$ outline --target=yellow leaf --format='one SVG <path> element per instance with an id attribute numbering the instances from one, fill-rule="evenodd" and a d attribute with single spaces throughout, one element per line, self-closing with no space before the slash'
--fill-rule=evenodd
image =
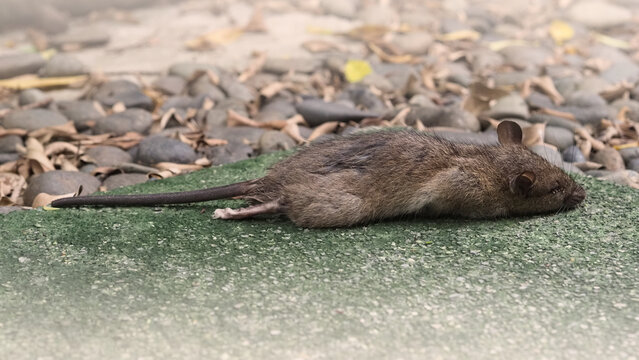
<path id="1" fill-rule="evenodd" d="M 472 30 L 458 30 L 460 31 L 455 31 L 438 36 L 438 39 L 442 41 L 452 41 L 469 40 L 474 41 L 478 40 L 482 35 L 476 31 Z"/>
<path id="2" fill-rule="evenodd" d="M 64 87 L 85 81 L 89 78 L 86 75 L 61 77 L 41 78 L 34 75 L 24 75 L 4 80 L 0 80 L 0 87 L 18 90 L 34 88 L 41 88 Z"/>
<path id="3" fill-rule="evenodd" d="M 315 26 L 310 26 L 309 24 L 306 29 L 307 33 L 318 35 L 332 35 L 335 33 L 332 30 Z"/>
<path id="4" fill-rule="evenodd" d="M 508 39 L 506 40 L 501 40 L 490 42 L 488 45 L 489 48 L 494 51 L 499 51 L 508 47 L 513 46 L 526 46 L 531 44 L 527 41 L 514 39 L 512 40 Z"/>
<path id="5" fill-rule="evenodd" d="M 639 146 L 639 142 L 635 141 L 636 142 L 626 143 L 628 144 L 614 145 L 613 148 L 615 148 L 617 150 L 625 149 L 627 148 L 631 148 Z"/>
<path id="6" fill-rule="evenodd" d="M 618 39 L 602 34 L 594 32 L 592 34 L 596 41 L 597 41 L 605 45 L 622 49 L 629 49 L 631 46 L 628 42 L 624 40 Z"/>
<path id="7" fill-rule="evenodd" d="M 41 52 L 40 53 L 41 56 L 46 60 L 48 60 L 52 58 L 57 52 L 55 49 L 48 49 Z"/>
<path id="8" fill-rule="evenodd" d="M 567 23 L 560 20 L 554 20 L 550 25 L 549 29 L 549 33 L 557 45 L 561 45 L 566 41 L 572 39 L 574 35 L 574 29 Z"/>
<path id="9" fill-rule="evenodd" d="M 372 73 L 372 69 L 370 65 L 367 61 L 363 60 L 349 60 L 344 67 L 344 73 L 346 80 L 350 83 L 355 83 L 361 81 L 365 77 L 371 73 Z"/>

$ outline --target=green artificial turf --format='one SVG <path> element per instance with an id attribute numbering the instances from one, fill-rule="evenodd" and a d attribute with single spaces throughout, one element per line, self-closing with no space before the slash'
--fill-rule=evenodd
<path id="1" fill-rule="evenodd" d="M 153 208 L 92 208 L 16 212 L 0 217 L 0 359 L 84 359 L 88 358 L 147 359 L 326 359 L 527 358 L 624 359 L 639 354 L 639 191 L 581 177 L 589 195 L 582 209 L 557 215 L 487 221 L 447 219 L 394 221 L 346 229 L 304 230 L 281 218 L 240 221 L 215 220 L 210 217 L 217 206 L 241 205 L 233 201 Z M 266 167 L 283 155 L 274 155 L 123 189 L 118 193 L 179 191 L 225 184 L 262 176 Z"/>

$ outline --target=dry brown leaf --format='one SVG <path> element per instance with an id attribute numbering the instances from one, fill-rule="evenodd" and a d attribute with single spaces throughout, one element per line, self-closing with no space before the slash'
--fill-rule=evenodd
<path id="1" fill-rule="evenodd" d="M 603 142 L 602 142 L 592 137 L 592 135 L 584 128 L 577 128 L 575 131 L 576 134 L 583 139 L 588 140 L 588 141 L 591 145 L 593 150 L 599 151 L 607 147 L 606 146 Z M 590 153 L 590 151 L 587 152 Z M 586 153 L 583 154 L 586 155 Z"/>
<path id="2" fill-rule="evenodd" d="M 540 76 L 538 77 L 533 77 L 525 82 L 529 84 L 536 87 L 540 90 L 545 94 L 550 97 L 554 104 L 558 105 L 564 102 L 563 96 L 558 92 L 551 77 L 547 76 Z"/>
<path id="3" fill-rule="evenodd" d="M 406 107 L 397 113 L 389 123 L 393 126 L 402 126 L 406 127 L 407 125 L 405 121 L 408 114 L 410 113 L 411 109 L 410 107 Z"/>
<path id="4" fill-rule="evenodd" d="M 331 122 L 326 122 L 316 127 L 310 135 L 308 139 L 309 143 L 310 142 L 325 134 L 333 133 L 337 130 L 340 125 L 340 122 L 333 121 Z"/>
<path id="5" fill-rule="evenodd" d="M 373 42 L 369 42 L 367 45 L 381 60 L 386 62 L 398 64 L 414 64 L 420 62 L 421 60 L 409 54 L 401 55 L 396 55 L 390 54 L 386 52 L 379 46 Z"/>
<path id="6" fill-rule="evenodd" d="M 288 123 L 287 120 L 268 120 L 270 121 L 265 121 L 260 123 L 262 128 L 270 128 L 280 130 L 285 127 Z"/>
<path id="7" fill-rule="evenodd" d="M 238 82 L 245 82 L 256 74 L 260 72 L 266 61 L 267 57 L 265 52 L 257 52 L 249 65 L 238 77 Z"/>
<path id="8" fill-rule="evenodd" d="M 572 113 L 564 112 L 557 110 L 546 108 L 539 108 L 538 113 L 560 117 L 574 122 L 578 122 L 577 121 L 575 117 Z"/>
<path id="9" fill-rule="evenodd" d="M 0 164 L 0 173 L 4 172 L 15 173 L 17 170 L 18 161 L 12 161 L 2 164 Z"/>
<path id="10" fill-rule="evenodd" d="M 13 129 L 5 129 L 1 127 L 0 128 L 0 137 L 2 137 L 8 135 L 14 135 L 23 136 L 27 134 L 27 131 L 23 129 L 11 128 Z"/>
<path id="11" fill-rule="evenodd" d="M 453 82 L 449 82 L 447 81 L 442 84 L 442 88 L 446 91 L 457 95 L 466 95 L 468 94 L 468 90 L 463 86 L 459 84 Z"/>
<path id="12" fill-rule="evenodd" d="M 43 89 L 48 88 L 65 87 L 82 83 L 88 80 L 89 76 L 85 75 L 62 77 L 57 77 L 41 78 L 35 75 L 23 75 L 9 79 L 0 80 L 0 87 L 16 90 L 21 90 L 33 88 L 38 88 Z"/>
<path id="13" fill-rule="evenodd" d="M 176 108 L 171 108 L 163 114 L 156 129 L 154 129 L 154 131 L 159 132 L 165 129 L 165 128 L 170 120 L 176 112 Z"/>
<path id="14" fill-rule="evenodd" d="M 216 86 L 220 84 L 220 79 L 217 73 L 216 73 L 211 70 L 207 70 L 206 69 L 205 74 L 208 78 L 212 84 L 216 85 Z"/>
<path id="15" fill-rule="evenodd" d="M 9 199 L 10 198 L 5 197 L 1 197 L 0 195 L 0 207 L 9 206 L 13 206 L 17 204 Z"/>
<path id="16" fill-rule="evenodd" d="M 97 144 L 101 144 L 111 136 L 111 134 L 86 135 L 82 134 L 78 134 L 70 138 L 77 144 L 89 146 L 93 146 Z"/>
<path id="17" fill-rule="evenodd" d="M 229 109 L 227 112 L 227 126 L 231 127 L 238 126 L 263 127 L 263 124 L 249 118 L 241 115 L 233 110 Z"/>
<path id="18" fill-rule="evenodd" d="M 427 89 L 435 91 L 436 90 L 435 79 L 435 69 L 430 67 L 424 67 L 420 70 L 420 74 L 422 82 Z"/>
<path id="19" fill-rule="evenodd" d="M 197 159 L 194 163 L 194 164 L 206 167 L 211 166 L 212 162 L 207 158 L 205 157 L 204 157 Z"/>
<path id="20" fill-rule="evenodd" d="M 34 199 L 32 205 L 33 208 L 36 208 L 45 206 L 50 204 L 55 200 L 75 196 L 75 193 L 71 193 L 60 195 L 53 195 L 46 193 L 39 193 Z"/>
<path id="21" fill-rule="evenodd" d="M 24 159 L 17 160 L 19 163 L 23 161 L 22 168 L 23 166 L 22 172 L 18 171 L 23 177 L 28 178 L 30 172 L 37 174 L 50 171 L 55 170 L 55 167 L 48 157 L 46 156 L 43 145 L 35 138 L 29 136 L 25 142 L 26 148 L 26 153 Z"/>
<path id="22" fill-rule="evenodd" d="M 205 165 L 189 164 L 183 164 L 167 162 L 160 162 L 153 166 L 161 171 L 169 171 L 174 174 L 179 174 L 181 173 L 194 171 L 202 169 Z"/>
<path id="23" fill-rule="evenodd" d="M 472 30 L 461 30 L 455 31 L 437 36 L 437 39 L 444 42 L 458 41 L 465 40 L 472 41 L 476 41 L 481 38 L 481 34 L 476 31 Z"/>
<path id="24" fill-rule="evenodd" d="M 190 50 L 198 51 L 211 50 L 216 48 L 221 45 L 225 45 L 234 41 L 244 33 L 244 28 L 240 27 L 233 27 L 229 28 L 225 28 L 216 30 L 202 35 L 194 39 L 192 39 L 186 42 L 186 47 Z"/>
<path id="25" fill-rule="evenodd" d="M 262 7 L 258 3 L 254 8 L 252 15 L 248 22 L 243 29 L 246 32 L 266 32 L 267 30 L 263 17 L 262 11 Z"/>
<path id="26" fill-rule="evenodd" d="M 46 34 L 33 28 L 29 28 L 26 32 L 28 38 L 31 43 L 34 47 L 39 52 L 45 51 L 48 47 L 48 38 Z"/>
<path id="27" fill-rule="evenodd" d="M 142 140 L 144 139 L 144 136 L 138 133 L 134 132 L 128 132 L 123 135 L 118 137 L 109 138 L 101 142 L 96 144 L 97 145 L 114 146 L 119 147 L 126 150 L 138 144 Z"/>
<path id="28" fill-rule="evenodd" d="M 629 82 L 625 80 L 606 88 L 598 94 L 608 102 L 624 97 L 634 88 L 633 84 Z"/>
<path id="29" fill-rule="evenodd" d="M 364 26 L 359 26 L 352 29 L 347 32 L 340 34 L 356 40 L 369 41 L 380 40 L 388 33 L 390 32 L 390 28 L 380 25 L 362 25 Z"/>
<path id="30" fill-rule="evenodd" d="M 544 144 L 544 139 L 546 124 L 544 123 L 539 123 L 522 129 L 523 138 L 522 139 L 522 143 L 527 147 L 537 145 Z"/>
<path id="31" fill-rule="evenodd" d="M 98 167 L 94 168 L 91 172 L 91 175 L 98 177 L 105 176 L 109 176 L 113 174 L 120 173 L 122 172 L 119 167 L 101 166 L 102 167 Z"/>
<path id="32" fill-rule="evenodd" d="M 611 121 L 607 119 L 603 119 L 600 123 L 597 139 L 603 142 L 607 142 L 614 137 L 620 134 L 621 130 Z"/>
<path id="33" fill-rule="evenodd" d="M 343 47 L 339 46 L 336 44 L 328 41 L 322 40 L 310 40 L 302 43 L 302 47 L 308 51 L 312 53 L 318 53 L 332 51 L 332 50 L 343 51 Z"/>
<path id="34" fill-rule="evenodd" d="M 49 97 L 46 98 L 33 103 L 32 103 L 13 109 L 9 108 L 0 110 L 0 118 L 1 118 L 12 112 L 25 110 L 38 108 L 46 106 L 51 103 L 53 99 Z M 0 90 L 2 89 L 1 87 Z"/>
<path id="35" fill-rule="evenodd" d="M 148 174 L 152 172 L 156 171 L 156 169 L 149 166 L 146 166 L 134 163 L 120 163 L 116 168 L 125 173 L 137 173 Z"/>
<path id="36" fill-rule="evenodd" d="M 26 183 L 25 178 L 17 174 L 4 172 L 0 174 L 0 198 L 3 198 L 12 205 L 16 204 L 23 188 L 25 187 Z"/>
<path id="37" fill-rule="evenodd" d="M 196 148 L 198 143 L 198 140 L 202 137 L 200 136 L 197 137 L 199 138 L 193 139 L 180 132 L 178 132 L 177 135 L 177 139 L 193 148 Z"/>
<path id="38" fill-rule="evenodd" d="M 589 161 L 585 161 L 587 162 L 573 163 L 573 165 L 583 171 L 586 171 L 600 169 L 604 166 L 603 165 L 595 162 Z"/>
<path id="39" fill-rule="evenodd" d="M 299 144 L 307 143 L 307 140 L 303 138 L 301 134 L 300 133 L 299 125 L 297 123 L 293 122 L 288 122 L 284 128 L 283 127 L 281 131 L 286 134 L 293 139 Z"/>
<path id="40" fill-rule="evenodd" d="M 582 153 L 587 160 L 589 158 L 592 151 L 592 143 L 587 139 L 577 136 L 576 139 L 576 143 Z"/>
<path id="41" fill-rule="evenodd" d="M 383 118 L 365 118 L 359 122 L 360 127 L 363 128 L 367 127 L 378 128 L 382 128 L 391 127 L 390 121 L 382 119 Z"/>
<path id="42" fill-rule="evenodd" d="M 224 139 L 208 138 L 204 138 L 203 141 L 205 143 L 209 146 L 220 146 L 227 145 L 228 143 L 228 141 Z"/>
<path id="43" fill-rule="evenodd" d="M 489 109 L 492 101 L 508 95 L 510 92 L 504 89 L 498 88 L 491 88 L 482 83 L 477 82 L 471 84 L 469 87 L 469 96 L 466 97 L 463 102 L 463 108 L 467 111 L 473 114 L 478 115 Z"/>
<path id="44" fill-rule="evenodd" d="M 46 145 L 45 148 L 45 156 L 49 156 L 61 153 L 68 152 L 66 153 L 76 154 L 80 153 L 80 148 L 67 142 L 54 142 Z"/>
<path id="45" fill-rule="evenodd" d="M 280 92 L 284 90 L 294 88 L 294 84 L 293 84 L 289 82 L 275 82 L 268 85 L 260 90 L 260 95 L 261 95 L 268 99 L 276 95 Z"/>
<path id="46" fill-rule="evenodd" d="M 176 174 L 168 170 L 158 171 L 160 170 L 154 170 L 154 171 L 147 174 L 148 178 L 153 179 L 163 179 L 175 176 Z"/>
<path id="47" fill-rule="evenodd" d="M 36 138 L 43 143 L 48 143 L 52 137 L 60 137 L 69 138 L 73 139 L 77 137 L 81 138 L 87 135 L 82 135 L 78 136 L 77 131 L 72 121 L 63 124 L 34 130 L 28 133 L 28 137 Z"/>
<path id="48" fill-rule="evenodd" d="M 60 168 L 60 170 L 71 171 L 77 172 L 79 170 L 76 165 L 71 162 L 67 157 L 61 154 L 52 159 L 52 162 Z"/>
<path id="49" fill-rule="evenodd" d="M 607 70 L 612 65 L 612 61 L 608 60 L 609 59 L 597 58 L 590 58 L 585 61 L 584 66 L 589 69 L 596 70 L 594 71 L 601 72 Z"/>

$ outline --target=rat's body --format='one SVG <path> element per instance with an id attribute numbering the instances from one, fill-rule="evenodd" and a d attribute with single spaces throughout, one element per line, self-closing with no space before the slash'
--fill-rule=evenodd
<path id="1" fill-rule="evenodd" d="M 266 213 L 283 213 L 301 227 L 330 227 L 347 226 L 410 214 L 429 216 L 451 215 L 472 218 L 486 218 L 543 213 L 576 207 L 585 197 L 585 191 L 561 170 L 521 145 L 521 129 L 513 122 L 503 122 L 498 129 L 500 145 L 457 144 L 414 131 L 387 131 L 361 134 L 332 140 L 311 146 L 274 165 L 263 178 L 216 188 L 182 193 L 67 198 L 54 201 L 53 207 L 80 205 L 151 205 L 203 201 L 234 197 L 248 200 L 253 206 L 242 209 L 217 209 L 214 216 L 224 219 L 238 219 Z"/>

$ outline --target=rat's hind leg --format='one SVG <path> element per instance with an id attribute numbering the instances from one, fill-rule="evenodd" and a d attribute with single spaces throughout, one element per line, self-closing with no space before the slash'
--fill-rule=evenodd
<path id="1" fill-rule="evenodd" d="M 223 219 L 242 219 L 262 214 L 275 213 L 279 212 L 281 207 L 279 201 L 275 200 L 269 202 L 257 205 L 250 206 L 245 208 L 235 209 L 228 208 L 222 209 L 216 209 L 214 213 L 214 218 Z"/>

